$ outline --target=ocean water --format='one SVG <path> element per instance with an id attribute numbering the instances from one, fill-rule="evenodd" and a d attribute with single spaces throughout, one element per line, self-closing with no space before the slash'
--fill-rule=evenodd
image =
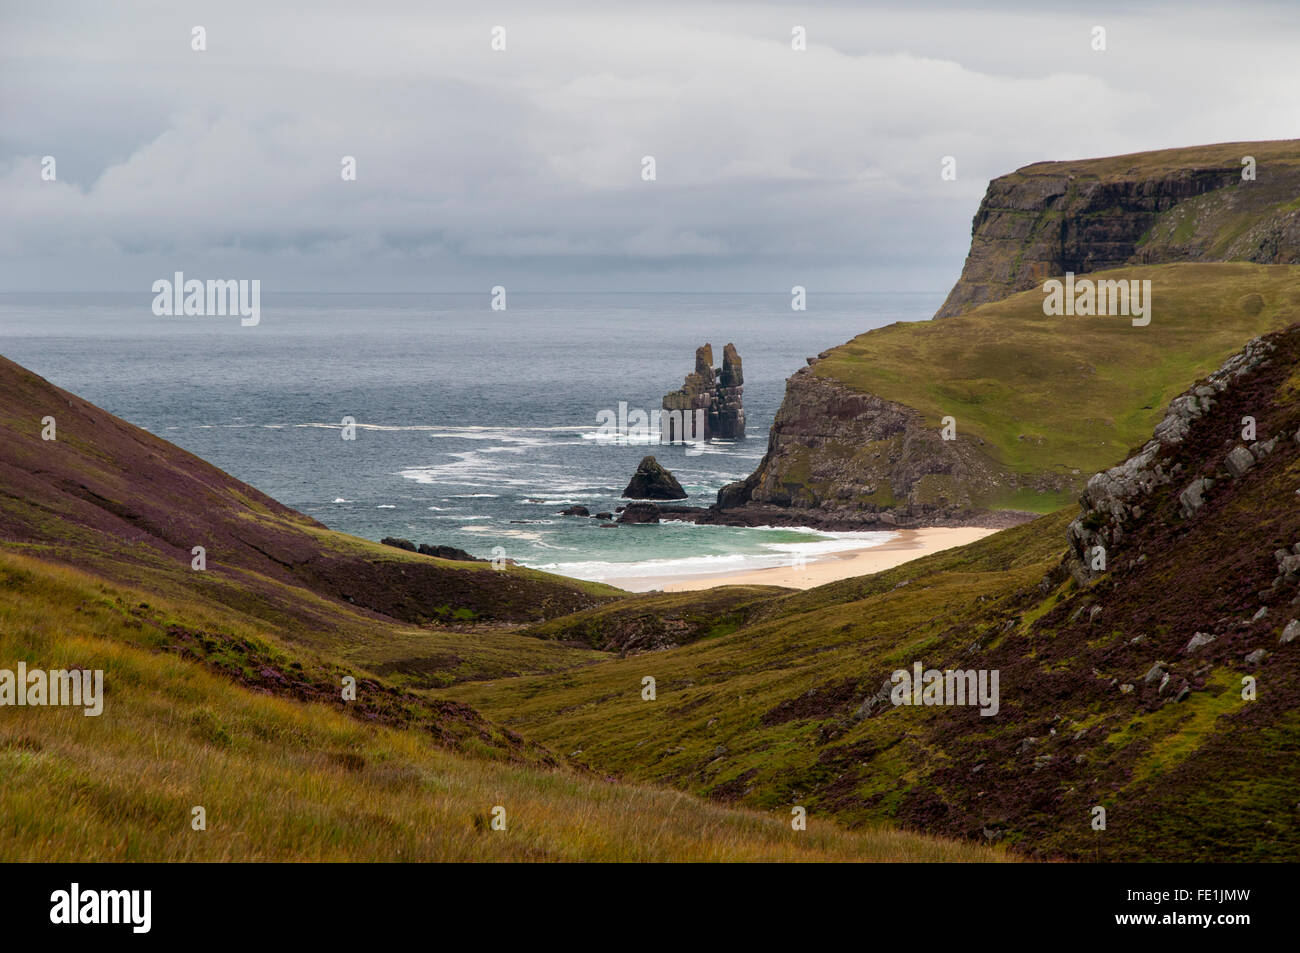
<path id="1" fill-rule="evenodd" d="M 556 515 L 571 504 L 613 511 L 641 456 L 653 454 L 678 477 L 693 504 L 708 505 L 723 484 L 746 476 L 759 462 L 788 377 L 810 356 L 874 327 L 931 317 L 943 294 L 814 294 L 806 312 L 791 312 L 788 296 L 751 294 L 511 294 L 508 312 L 491 312 L 488 294 L 262 294 L 260 325 L 244 328 L 237 317 L 158 317 L 151 313 L 152 294 L 0 294 L 0 353 L 84 398 L 196 454 L 332 528 L 372 539 L 390 536 L 463 548 L 478 556 L 504 555 L 523 564 L 588 579 L 655 577 L 735 571 L 779 565 L 888 538 L 888 534 L 700 526 L 681 522 L 601 529 L 597 520 Z M 695 347 L 712 342 L 717 366 L 725 343 L 734 342 L 744 362 L 747 439 L 692 446 L 643 446 L 599 437 L 598 414 L 624 403 L 648 412 L 693 369 Z M 356 420 L 355 440 L 342 440 L 345 415 Z"/>

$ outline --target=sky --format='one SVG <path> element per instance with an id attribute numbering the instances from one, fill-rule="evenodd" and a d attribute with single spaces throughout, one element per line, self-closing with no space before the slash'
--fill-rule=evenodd
<path id="1" fill-rule="evenodd" d="M 608 291 L 849 292 L 946 291 L 961 272 L 973 215 L 990 179 L 1030 163 L 1226 141 L 1295 138 L 1300 110 L 1300 7 L 1291 3 L 909 3 L 531 2 L 131 2 L 0 1 L 0 291 L 145 290 L 163 276 L 260 279 L 264 291 Z M 342 176 L 343 156 L 355 157 L 355 181 Z M 791 49 L 794 28 L 804 28 L 807 49 Z M 955 159 L 956 179 L 940 177 L 945 156 Z M 495 27 L 504 27 L 505 50 L 492 49 Z M 1105 29 L 1106 50 L 1092 49 L 1097 26 Z M 45 156 L 54 157 L 54 180 L 41 177 Z M 643 177 L 645 156 L 654 157 L 654 180 Z M 201 25 L 207 49 L 192 48 Z"/>

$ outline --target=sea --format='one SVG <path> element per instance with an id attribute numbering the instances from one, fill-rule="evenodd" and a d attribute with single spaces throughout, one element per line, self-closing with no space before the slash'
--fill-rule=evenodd
<path id="1" fill-rule="evenodd" d="M 55 383 L 202 458 L 333 529 L 376 540 L 390 536 L 460 548 L 482 558 L 503 557 L 531 567 L 638 590 L 664 579 L 738 572 L 785 565 L 885 541 L 890 533 L 701 526 L 681 521 L 602 528 L 600 520 L 558 514 L 577 503 L 594 513 L 614 510 L 641 457 L 652 454 L 678 478 L 694 506 L 712 503 L 720 487 L 751 473 L 763 455 L 787 377 L 819 352 L 894 321 L 928 320 L 942 302 L 943 292 L 814 294 L 804 311 L 791 311 L 789 295 L 710 293 L 511 293 L 505 311 L 492 311 L 489 293 L 262 293 L 259 324 L 245 328 L 237 316 L 156 316 L 151 293 L 0 294 L 0 353 Z M 744 440 L 647 446 L 636 437 L 601 431 L 602 412 L 650 411 L 694 369 L 695 349 L 711 342 L 717 367 L 725 344 L 734 343 L 743 361 L 747 434 Z"/>

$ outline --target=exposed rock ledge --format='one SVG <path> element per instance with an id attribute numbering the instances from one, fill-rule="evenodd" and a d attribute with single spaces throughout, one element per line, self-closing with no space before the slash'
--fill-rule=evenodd
<path id="1" fill-rule="evenodd" d="M 1106 555 L 1123 539 L 1126 529 L 1143 516 L 1153 489 L 1178 480 L 1187 481 L 1182 464 L 1172 461 L 1173 452 L 1184 442 L 1200 420 L 1213 412 L 1218 398 L 1239 381 L 1265 365 L 1276 346 L 1266 338 L 1254 338 L 1210 376 L 1170 402 L 1164 418 L 1155 428 L 1152 439 L 1124 462 L 1089 478 L 1080 500 L 1081 513 L 1068 527 L 1069 552 L 1066 563 L 1072 575 L 1082 584 L 1101 576 L 1104 570 L 1093 568 L 1097 555 Z M 1178 497 L 1180 516 L 1185 519 L 1193 517 L 1205 504 L 1205 498 L 1218 481 L 1238 479 L 1276 449 L 1277 437 L 1270 440 L 1252 442 L 1249 447 L 1239 444 L 1224 455 L 1218 478 L 1199 476 L 1189 481 Z M 1237 425 L 1231 420 L 1226 428 L 1230 433 Z"/>

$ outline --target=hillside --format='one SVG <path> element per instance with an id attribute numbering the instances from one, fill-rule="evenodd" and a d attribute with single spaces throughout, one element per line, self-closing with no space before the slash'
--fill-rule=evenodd
<path id="1" fill-rule="evenodd" d="M 564 750 L 599 772 L 679 787 L 717 800 L 775 810 L 782 804 L 807 803 L 852 825 L 894 822 L 925 831 L 1013 845 L 1034 855 L 1107 860 L 1292 860 L 1300 849 L 1298 738 L 1300 731 L 1300 556 L 1300 514 L 1295 505 L 1300 463 L 1300 326 L 1257 342 L 1162 413 L 1156 437 L 1125 465 L 1090 482 L 1087 503 L 882 573 L 778 598 L 737 630 L 675 649 L 601 664 L 552 679 L 524 678 L 439 693 L 472 703 L 530 739 Z M 896 707 L 889 702 L 890 673 L 917 661 L 928 667 L 998 670 L 1001 678 L 1001 709 L 992 718 L 971 707 Z M 1079 574 L 1078 553 L 1099 539 L 1111 547 L 1105 573 Z M 1258 437 L 1252 452 L 1239 433 L 1243 416 L 1256 417 Z M 658 680 L 657 701 L 643 701 L 636 690 L 646 674 Z M 1185 490 L 1204 476 L 1212 481 L 1189 511 Z M 1108 812 L 1105 832 L 1090 823 L 1098 805 Z M 1257 699 L 1242 698 L 1244 677 L 1256 679 Z"/>
<path id="2" fill-rule="evenodd" d="M 872 331 L 819 355 L 789 378 L 764 457 L 752 475 L 718 492 L 717 521 L 770 520 L 775 507 L 810 525 L 1005 525 L 1029 514 L 1048 512 L 1072 499 L 1090 473 L 1114 463 L 1147 432 L 1165 403 L 1253 336 L 1285 327 L 1300 317 L 1300 140 L 1220 144 L 1079 161 L 1037 163 L 992 181 L 973 221 L 970 251 L 962 273 L 933 322 L 899 323 Z M 1128 317 L 1050 317 L 1043 315 L 1043 282 L 1070 272 L 1096 280 L 1151 280 L 1151 323 L 1135 328 Z M 1254 158 L 1254 179 L 1244 181 L 1242 158 Z M 944 440 L 939 429 L 951 417 L 957 438 Z"/>
<path id="3" fill-rule="evenodd" d="M 188 453 L 60 389 L 0 357 L 0 537 L 8 549 L 89 571 L 117 583 L 134 586 L 263 625 L 284 641 L 349 655 L 356 663 L 385 670 L 415 669 L 452 681 L 466 674 L 545 669 L 568 662 L 575 651 L 495 632 L 483 634 L 471 651 L 449 651 L 446 638 L 417 627 L 432 624 L 456 627 L 534 623 L 625 595 L 621 590 L 510 566 L 498 572 L 487 563 L 443 560 L 333 532 Z M 42 440 L 43 417 L 55 418 L 54 440 Z M 204 547 L 206 569 L 194 570 L 194 546 Z M 369 637 L 377 627 L 385 637 Z"/>
<path id="4" fill-rule="evenodd" d="M 807 512 L 811 518 L 878 520 L 892 524 L 972 522 L 988 510 L 1048 512 L 1071 501 L 1091 474 L 1116 462 L 1149 434 L 1167 402 L 1253 336 L 1284 327 L 1300 318 L 1300 267 L 1241 264 L 1136 266 L 1096 275 L 1151 281 L 1153 308 L 1151 324 L 1136 328 L 1127 317 L 1044 316 L 1042 290 L 1026 291 L 941 321 L 897 323 L 864 334 L 826 353 L 790 378 L 760 466 L 745 482 L 725 487 L 718 497 L 722 507 L 773 504 Z M 941 430 L 945 417 L 953 417 L 956 440 L 943 440 Z"/>
<path id="5" fill-rule="evenodd" d="M 960 277 L 936 316 L 947 317 L 1041 284 L 1042 279 L 1072 271 L 1078 274 L 1140 264 L 1237 261 L 1295 265 L 1300 259 L 1300 140 L 1216 144 L 1078 161 L 1037 162 L 991 182 L 973 220 L 971 248 Z M 1244 180 L 1242 159 L 1255 158 L 1254 180 Z"/>
<path id="6" fill-rule="evenodd" d="M 258 643 L 262 634 L 135 589 L 111 586 L 91 575 L 0 549 L 0 657 L 44 668 L 77 666 L 104 669 L 107 701 L 100 717 L 84 717 L 79 709 L 6 708 L 0 724 L 0 861 L 697 861 L 1002 860 L 1005 854 L 892 829 L 849 833 L 817 817 L 796 834 L 785 816 L 714 804 L 659 787 L 619 784 L 601 776 L 559 768 L 548 754 L 490 726 L 464 705 L 406 700 L 407 711 L 375 711 L 370 697 L 393 694 L 378 682 L 361 685 L 359 710 L 346 711 L 336 697 L 297 698 L 264 677 L 260 685 L 232 683 L 229 671 L 195 661 L 177 626 Z M 506 830 L 490 827 L 497 806 L 505 809 Z M 194 807 L 204 808 L 206 830 L 194 830 Z M 294 661 L 280 657 L 274 663 L 295 679 Z"/>
<path id="7" fill-rule="evenodd" d="M 519 624 L 602 603 L 621 613 L 632 596 L 546 574 L 431 559 L 332 532 L 199 460 L 0 359 L 0 669 L 104 671 L 103 713 L 88 718 L 80 708 L 5 705 L 0 723 L 0 861 L 491 860 L 1001 861 L 1000 851 L 884 828 L 852 833 L 814 815 L 806 831 L 792 831 L 789 811 L 761 812 L 715 804 L 660 787 L 624 784 L 578 768 L 460 703 L 429 697 L 426 687 L 578 668 L 610 656 L 569 640 L 545 640 L 519 634 Z M 191 542 L 208 546 L 207 570 L 191 569 Z M 56 441 L 41 441 L 41 417 L 56 416 Z M 356 700 L 342 698 L 345 676 L 356 678 Z M 493 809 L 505 808 L 506 830 L 492 829 Z M 207 828 L 193 829 L 193 808 L 203 807 Z M 444 626 L 440 605 L 463 611 Z M 743 612 L 757 593 L 745 593 L 734 608 Z"/>

